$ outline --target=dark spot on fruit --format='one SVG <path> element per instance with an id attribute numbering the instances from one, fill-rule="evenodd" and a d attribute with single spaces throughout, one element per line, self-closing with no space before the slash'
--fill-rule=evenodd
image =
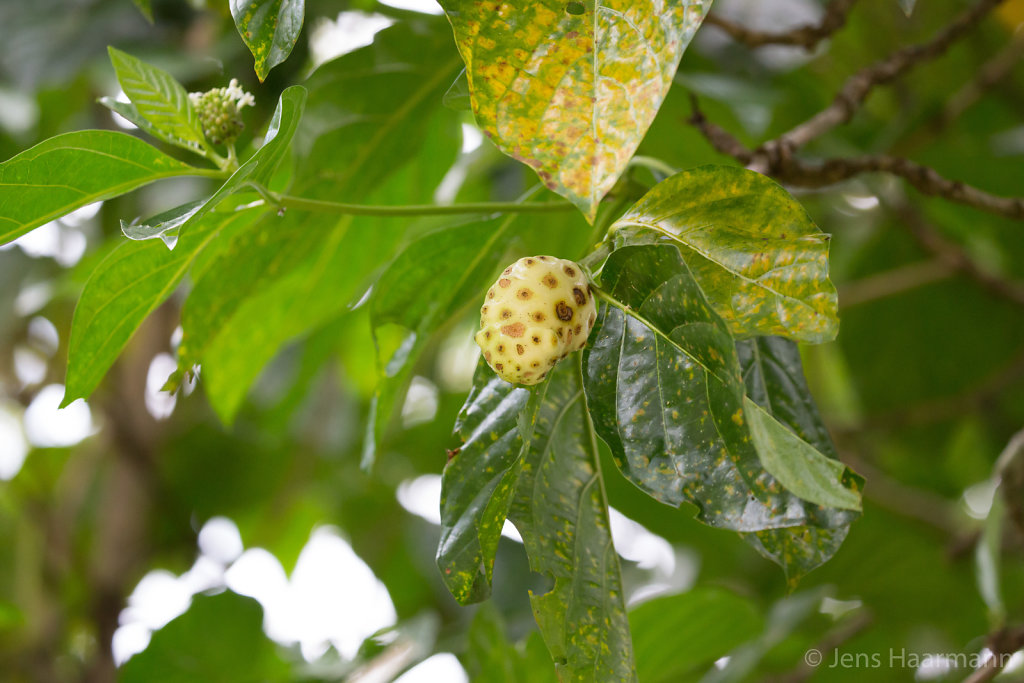
<path id="1" fill-rule="evenodd" d="M 537 258 L 542 261 L 547 261 L 549 257 L 542 255 L 540 256 L 537 257 Z"/>
<path id="2" fill-rule="evenodd" d="M 506 278 L 503 278 L 498 280 L 498 285 L 503 288 L 508 288 L 512 281 Z"/>
<path id="3" fill-rule="evenodd" d="M 516 347 L 517 353 L 522 356 L 525 352 L 525 347 L 521 344 L 517 344 Z"/>
<path id="4" fill-rule="evenodd" d="M 568 344 L 572 342 L 573 334 L 573 330 L 569 328 L 566 338 L 566 343 Z"/>
<path id="5" fill-rule="evenodd" d="M 582 326 L 581 324 L 577 324 L 574 329 L 574 332 L 578 335 L 582 333 Z"/>
<path id="6" fill-rule="evenodd" d="M 488 292 L 488 299 L 493 299 L 495 296 L 495 292 L 492 287 Z"/>
<path id="7" fill-rule="evenodd" d="M 503 353 L 504 351 L 504 345 L 499 344 L 497 347 L 497 351 L 500 353 Z"/>
<path id="8" fill-rule="evenodd" d="M 521 365 L 516 364 L 516 371 L 521 371 L 522 369 Z"/>
<path id="9" fill-rule="evenodd" d="M 502 272 L 507 275 L 511 273 L 513 269 L 511 265 L 510 267 L 507 268 Z"/>
<path id="10" fill-rule="evenodd" d="M 592 313 L 590 316 L 588 323 L 590 328 L 594 328 L 593 327 L 596 321 L 596 315 Z"/>
<path id="11" fill-rule="evenodd" d="M 490 339 L 492 335 L 491 331 L 487 330 L 484 334 L 485 339 Z"/>
<path id="12" fill-rule="evenodd" d="M 487 359 L 488 363 L 491 359 L 492 357 L 492 355 L 490 351 L 486 351 L 484 355 L 486 361 Z"/>
<path id="13" fill-rule="evenodd" d="M 503 309 L 501 312 L 501 318 L 503 319 L 507 319 L 511 317 L 513 312 L 509 309 Z"/>
<path id="14" fill-rule="evenodd" d="M 534 259 L 530 258 L 525 259 L 525 263 L 527 266 L 531 266 L 535 263 Z"/>
<path id="15" fill-rule="evenodd" d="M 564 328 L 560 327 L 556 330 L 557 335 L 560 339 L 564 337 Z"/>
<path id="16" fill-rule="evenodd" d="M 540 367 L 540 363 L 537 361 L 535 361 L 531 363 L 531 367 L 535 368 L 539 368 Z"/>
<path id="17" fill-rule="evenodd" d="M 540 342 L 540 337 L 536 335 L 535 334 L 532 338 L 533 343 L 535 344 L 539 344 Z"/>
<path id="18" fill-rule="evenodd" d="M 575 277 L 576 273 L 575 269 L 570 266 L 565 266 L 564 265 L 563 270 L 567 275 L 571 277 Z"/>
<path id="19" fill-rule="evenodd" d="M 540 311 L 536 311 L 531 315 L 532 319 L 538 322 L 545 320 L 545 315 Z"/>
<path id="20" fill-rule="evenodd" d="M 500 372 L 502 371 L 504 366 L 503 365 L 502 363 L 497 363 L 495 366 L 496 370 Z"/>
<path id="21" fill-rule="evenodd" d="M 542 283 L 548 287 L 552 289 L 556 288 L 558 285 L 558 281 L 556 277 L 549 273 L 542 279 Z"/>
<path id="22" fill-rule="evenodd" d="M 525 325 L 522 323 L 516 323 L 503 326 L 501 328 L 502 333 L 510 337 L 515 338 L 522 337 L 525 332 Z"/>
<path id="23" fill-rule="evenodd" d="M 578 305 L 583 305 L 587 302 L 587 297 L 584 291 L 578 287 L 574 287 L 573 290 L 573 295 L 574 299 Z"/>
<path id="24" fill-rule="evenodd" d="M 563 321 L 568 321 L 572 319 L 574 312 L 570 306 L 563 301 L 556 302 L 555 311 L 558 318 Z"/>
<path id="25" fill-rule="evenodd" d="M 517 293 L 518 298 L 522 300 L 529 300 L 533 296 L 533 292 L 527 288 L 521 288 Z"/>

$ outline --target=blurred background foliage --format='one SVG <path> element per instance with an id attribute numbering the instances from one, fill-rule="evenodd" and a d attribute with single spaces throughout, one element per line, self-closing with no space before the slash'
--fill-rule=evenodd
<path id="1" fill-rule="evenodd" d="M 390 680 L 408 670 L 403 681 L 553 681 L 549 658 L 533 627 L 526 590 L 541 589 L 515 539 L 502 540 L 495 571 L 493 604 L 460 609 L 443 587 L 434 564 L 438 478 L 475 362 L 473 305 L 428 341 L 409 392 L 370 473 L 359 468 L 378 364 L 365 309 L 347 310 L 364 290 L 317 293 L 338 302 L 281 338 L 230 426 L 223 426 L 207 401 L 202 378 L 172 398 L 158 391 L 171 370 L 182 296 L 173 297 L 148 319 L 90 401 L 58 413 L 73 305 L 92 268 L 122 240 L 118 219 L 153 214 L 196 196 L 201 180 L 167 181 L 44 226 L 0 252 L 0 677 L 13 681 L 105 681 L 120 675 L 127 681 Z M 843 458 L 868 479 L 864 512 L 836 557 L 787 595 L 782 573 L 736 538 L 693 522 L 691 510 L 661 506 L 622 480 L 604 452 L 610 503 L 622 514 L 613 525 L 624 568 L 641 681 L 805 679 L 813 673 L 801 662 L 808 647 L 844 653 L 978 653 L 990 632 L 1024 618 L 1024 477 L 993 486 L 993 465 L 1024 420 L 1024 298 L 1006 295 L 1024 286 L 1024 234 L 1019 223 L 915 192 L 890 177 L 869 175 L 797 195 L 832 241 L 832 279 L 839 286 L 842 326 L 837 342 L 803 350 L 808 378 Z M 345 107 L 355 112 L 394 100 L 396 85 L 367 79 L 340 86 L 314 68 L 392 22 L 424 40 L 423 71 L 448 68 L 456 54 L 445 19 L 366 0 L 307 0 L 305 27 L 293 54 L 260 84 L 224 1 L 152 0 L 152 25 L 129 0 L 36 0 L 0 3 L 0 157 L 8 157 L 58 132 L 120 126 L 96 99 L 120 93 L 105 50 L 109 43 L 171 72 L 191 90 L 204 90 L 237 78 L 256 98 L 241 145 L 262 133 L 282 89 L 297 82 L 312 89 L 291 172 L 312 188 L 322 168 L 344 168 L 354 132 L 304 141 Z M 908 18 L 892 0 L 862 0 L 843 29 L 813 50 L 775 46 L 751 50 L 709 25 L 700 31 L 640 152 L 679 168 L 726 162 L 688 122 L 695 93 L 706 116 L 753 146 L 788 129 L 827 105 L 847 75 L 899 47 L 931 36 L 967 4 L 960 0 L 926 0 Z M 892 151 L 997 194 L 1024 193 L 1024 69 L 1019 68 L 1024 1 L 1009 1 L 942 57 L 875 93 L 853 121 L 816 141 L 809 151 L 823 156 Z M 375 159 L 387 181 L 354 182 L 343 200 L 400 204 L 444 199 L 512 200 L 533 186 L 535 177 L 482 140 L 467 112 L 441 106 L 456 69 Z M 507 260 L 535 252 L 579 257 L 594 239 L 582 217 L 520 217 Z M 757 28 L 776 30 L 815 21 L 823 11 L 817 0 L 719 0 L 711 11 Z M 352 258 L 385 262 L 424 230 L 443 223 L 359 218 Z M 919 668 L 822 668 L 815 680 L 960 680 L 968 672 L 939 664 Z M 241 345 L 235 364 L 255 376 L 267 359 Z M 996 82 L 979 84 L 979 75 L 1000 55 L 1011 64 Z M 917 225 L 946 244 L 945 256 L 923 245 Z M 950 253 L 981 271 L 989 285 L 949 260 Z M 652 185 L 651 171 L 636 168 L 630 183 Z M 308 216 L 310 232 L 334 219 Z M 1019 660 L 1003 678 L 1023 681 Z"/>

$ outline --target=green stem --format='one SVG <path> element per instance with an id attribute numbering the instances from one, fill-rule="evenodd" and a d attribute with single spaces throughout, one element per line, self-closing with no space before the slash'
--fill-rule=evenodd
<path id="1" fill-rule="evenodd" d="M 642 166 L 668 177 L 676 174 L 679 171 L 667 163 L 659 159 L 640 155 L 636 155 L 630 161 L 629 166 Z"/>
<path id="2" fill-rule="evenodd" d="M 329 212 L 352 215 L 391 216 L 416 216 L 505 213 L 548 213 L 575 210 L 575 206 L 568 202 L 494 202 L 466 203 L 450 205 L 403 205 L 397 206 L 352 204 L 305 198 L 275 193 L 256 183 L 250 183 L 255 190 L 269 203 L 279 207 L 305 211 Z"/>

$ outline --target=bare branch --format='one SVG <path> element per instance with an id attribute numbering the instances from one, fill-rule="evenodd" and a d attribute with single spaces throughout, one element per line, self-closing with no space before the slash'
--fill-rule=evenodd
<path id="1" fill-rule="evenodd" d="M 835 127 L 848 121 L 875 87 L 892 81 L 919 64 L 936 58 L 944 54 L 952 44 L 965 35 L 987 14 L 1005 0 L 980 0 L 951 22 L 930 41 L 898 50 L 882 60 L 861 70 L 847 80 L 843 87 L 829 106 L 808 120 L 779 137 L 772 145 L 791 151 L 822 135 Z"/>
<path id="2" fill-rule="evenodd" d="M 1004 628 L 989 636 L 988 643 L 992 655 L 983 666 L 975 671 L 965 679 L 964 683 L 982 683 L 992 680 L 1003 670 L 1012 654 L 1024 647 L 1024 626 Z"/>
<path id="3" fill-rule="evenodd" d="M 825 13 L 820 23 L 815 25 L 806 25 L 784 32 L 764 32 L 745 27 L 713 12 L 706 17 L 705 22 L 722 30 L 735 40 L 753 48 L 768 45 L 785 45 L 802 47 L 808 51 L 812 50 L 823 40 L 827 38 L 845 25 L 848 13 L 857 0 L 832 0 L 826 8 Z"/>
<path id="4" fill-rule="evenodd" d="M 804 162 L 786 155 L 777 158 L 767 167 L 767 173 L 788 184 L 803 187 L 824 187 L 861 174 L 871 172 L 885 172 L 902 178 L 923 194 L 940 197 L 970 206 L 991 213 L 1018 220 L 1024 219 L 1024 198 L 1006 197 L 991 194 L 964 183 L 946 178 L 930 168 L 904 158 L 885 155 L 873 155 L 851 158 L 833 159 L 820 163 Z"/>

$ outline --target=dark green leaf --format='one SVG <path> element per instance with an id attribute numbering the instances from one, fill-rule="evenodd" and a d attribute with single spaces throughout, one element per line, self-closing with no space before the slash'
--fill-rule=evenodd
<path id="1" fill-rule="evenodd" d="M 214 208 L 226 197 L 247 187 L 249 183 L 267 184 L 285 155 L 301 118 L 306 96 L 306 90 L 300 86 L 291 86 L 282 93 L 269 126 L 263 146 L 224 182 L 222 186 L 204 203 L 174 217 L 155 217 L 142 223 L 122 223 L 122 230 L 127 237 L 134 240 L 160 238 L 173 248 L 178 236 Z"/>
<path id="2" fill-rule="evenodd" d="M 529 642 L 517 644 L 509 640 L 501 614 L 492 600 L 480 605 L 469 628 L 469 642 L 464 659 L 465 667 L 471 681 L 475 683 L 556 683 L 555 670 L 547 651 L 536 630 L 531 632 Z M 539 648 L 531 647 L 531 641 L 539 643 Z"/>
<path id="3" fill-rule="evenodd" d="M 85 286 L 76 308 L 69 339 L 66 387 L 62 408 L 78 398 L 88 398 L 136 330 L 150 313 L 174 291 L 197 254 L 203 249 L 224 229 L 251 221 L 258 212 L 249 210 L 228 216 L 212 214 L 198 224 L 176 250 L 169 251 L 157 242 L 124 242 L 96 267 Z"/>
<path id="4" fill-rule="evenodd" d="M 304 0 L 231 0 L 230 5 L 232 16 L 239 33 L 255 59 L 255 71 L 260 81 L 264 80 L 272 68 L 286 60 L 294 46 L 301 31 L 304 17 Z"/>
<path id="5" fill-rule="evenodd" d="M 85 205 L 120 195 L 153 181 L 169 177 L 215 175 L 212 171 L 191 167 L 165 155 L 139 139 L 123 133 L 108 131 L 82 131 L 60 135 L 45 141 L 0 164 L 0 244 L 6 243 L 35 228 Z"/>
<path id="6" fill-rule="evenodd" d="M 598 458 L 597 443 L 584 398 L 583 377 L 576 357 L 558 365 L 547 381 L 534 388 L 527 407 L 519 415 L 520 430 L 525 444 L 518 484 L 509 516 L 522 536 L 532 570 L 553 580 L 551 591 L 530 597 L 535 617 L 562 681 L 637 681 L 625 604 L 619 561 L 611 538 L 608 505 Z"/>
<path id="7" fill-rule="evenodd" d="M 140 116 L 150 122 L 158 132 L 161 139 L 197 153 L 202 154 L 207 145 L 199 118 L 190 101 L 187 92 L 176 79 L 164 70 L 157 68 L 113 47 L 109 47 L 108 52 L 119 82 Z"/>
<path id="8" fill-rule="evenodd" d="M 173 620 L 154 634 L 150 643 L 143 652 L 133 657 L 122 667 L 118 680 L 124 683 L 192 683 L 198 681 L 206 683 L 265 683 L 293 680 L 288 666 L 278 655 L 277 648 L 263 633 L 263 611 L 255 600 L 228 592 L 211 596 L 196 595 L 188 612 Z"/>
<path id="9" fill-rule="evenodd" d="M 710 307 L 676 247 L 667 244 L 623 247 L 612 253 L 604 267 L 601 285 L 611 303 L 602 309 L 585 355 L 588 400 L 597 431 L 607 443 L 625 476 L 655 498 L 676 507 L 686 500 L 697 506 L 699 519 L 708 525 L 746 532 L 792 528 L 802 533 L 808 527 L 844 530 L 851 514 L 810 505 L 782 487 L 779 481 L 763 468 L 744 408 L 744 388 L 734 343 L 723 320 Z M 801 566 L 825 561 L 835 547 L 818 548 L 816 556 L 799 558 Z M 760 418 L 777 431 L 787 429 L 765 414 Z M 761 545 L 774 548 L 770 533 L 761 538 Z M 843 485 L 855 490 L 855 483 L 844 477 Z M 780 548 L 773 560 L 786 554 Z"/>
<path id="10" fill-rule="evenodd" d="M 704 166 L 674 175 L 658 184 L 613 225 L 615 244 L 631 244 L 667 241 L 676 244 L 710 304 L 738 337 L 774 334 L 814 343 L 833 339 L 838 331 L 836 290 L 828 278 L 829 237 L 819 231 L 801 205 L 775 182 L 758 173 L 735 167 Z"/>
<path id="11" fill-rule="evenodd" d="M 522 466 L 523 440 L 518 427 L 519 416 L 530 398 L 530 392 L 499 379 L 482 358 L 478 364 L 472 388 L 454 426 L 461 444 L 444 469 L 441 502 L 441 536 L 437 553 L 437 562 L 446 585 L 457 600 L 464 604 L 482 600 L 489 596 L 494 557 L 502 528 L 509 511 Z"/>
<path id="12" fill-rule="evenodd" d="M 645 683 L 674 683 L 696 669 L 708 666 L 744 642 L 757 636 L 763 628 L 763 620 L 757 609 L 749 600 L 719 588 L 696 588 L 683 594 L 657 598 L 630 609 L 629 618 L 639 679 Z M 667 646 L 667 637 L 671 637 L 671 647 Z"/>

